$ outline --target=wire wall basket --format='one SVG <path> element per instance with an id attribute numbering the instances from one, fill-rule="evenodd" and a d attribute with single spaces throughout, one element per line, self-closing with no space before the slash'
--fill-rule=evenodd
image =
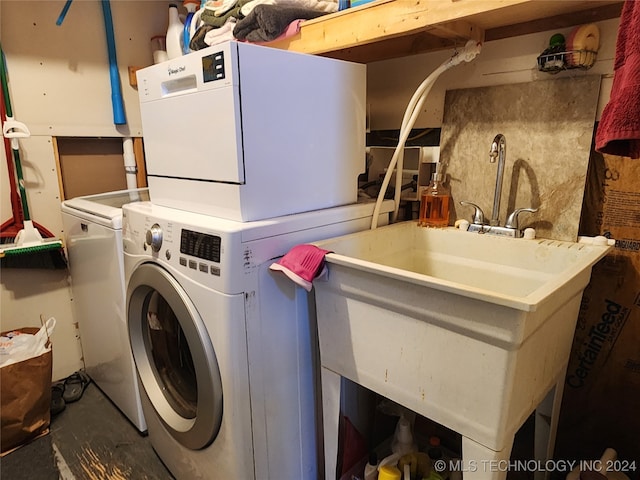
<path id="1" fill-rule="evenodd" d="M 562 50 L 557 52 L 550 52 L 546 51 L 537 57 L 537 65 L 539 71 L 550 73 L 557 73 L 561 71 L 575 69 L 581 69 L 586 70 L 590 68 L 595 64 L 598 52 L 590 50 L 572 50 L 566 51 Z"/>

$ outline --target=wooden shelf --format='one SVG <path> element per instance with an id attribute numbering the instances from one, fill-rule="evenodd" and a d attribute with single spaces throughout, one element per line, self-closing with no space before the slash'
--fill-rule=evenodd
<path id="1" fill-rule="evenodd" d="M 354 61 L 364 63 L 427 52 L 464 44 L 469 39 L 487 41 L 619 17 L 623 0 L 392 0 L 378 0 L 371 3 L 304 22 L 297 36 L 269 44 L 272 47 Z"/>

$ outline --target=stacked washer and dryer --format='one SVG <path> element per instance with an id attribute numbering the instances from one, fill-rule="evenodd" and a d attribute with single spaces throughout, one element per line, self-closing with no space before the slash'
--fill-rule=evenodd
<path id="1" fill-rule="evenodd" d="M 322 450 L 315 310 L 307 292 L 268 267 L 296 245 L 367 229 L 373 216 L 374 202 L 358 203 L 357 177 L 365 170 L 366 71 L 363 65 L 230 41 L 137 71 L 150 200 L 123 205 L 122 225 L 127 325 L 150 442 L 175 478 L 307 480 L 321 478 Z M 386 224 L 393 202 L 385 202 L 378 222 Z"/>

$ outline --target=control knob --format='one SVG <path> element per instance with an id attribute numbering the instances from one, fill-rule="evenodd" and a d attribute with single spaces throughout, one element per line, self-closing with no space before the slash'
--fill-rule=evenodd
<path id="1" fill-rule="evenodd" d="M 150 246 L 154 252 L 158 252 L 162 245 L 162 229 L 157 223 L 152 225 L 148 231 L 147 229 L 145 243 Z"/>

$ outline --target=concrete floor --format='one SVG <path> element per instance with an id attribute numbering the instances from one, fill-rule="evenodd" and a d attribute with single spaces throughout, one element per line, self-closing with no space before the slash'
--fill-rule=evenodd
<path id="1" fill-rule="evenodd" d="M 140 433 L 97 387 L 91 382 L 79 401 L 67 405 L 64 411 L 52 418 L 49 434 L 37 439 L 0 459 L 0 478 L 10 480 L 144 480 L 173 480 L 172 476 L 154 452 L 147 436 Z"/>
<path id="2" fill-rule="evenodd" d="M 37 439 L 0 459 L 0 479 L 12 480 L 175 480 L 154 451 L 147 436 L 139 432 L 94 383 L 90 383 L 79 401 L 67 405 L 65 410 L 52 419 L 49 434 Z M 528 421 L 516 437 L 514 448 L 514 458 L 532 458 L 532 422 Z M 533 475 L 510 473 L 507 480 L 532 480 Z"/>

